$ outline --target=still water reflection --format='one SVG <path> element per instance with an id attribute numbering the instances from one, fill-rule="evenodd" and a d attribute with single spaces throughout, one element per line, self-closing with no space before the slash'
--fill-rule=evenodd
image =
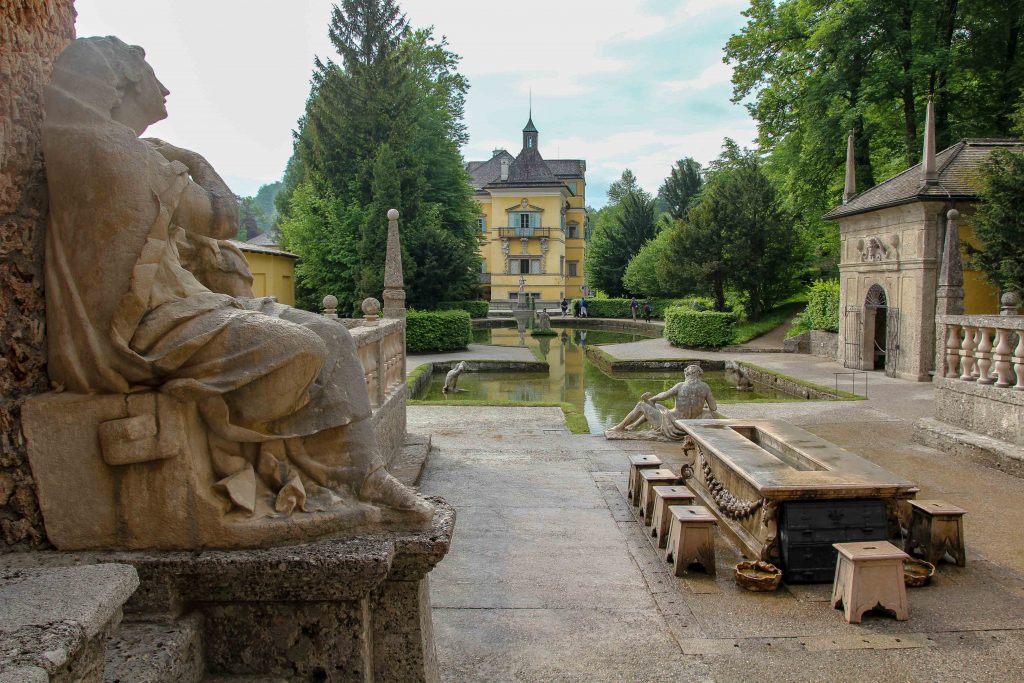
<path id="1" fill-rule="evenodd" d="M 428 400 L 450 400 L 548 402 L 570 402 L 586 415 L 592 433 L 599 434 L 621 420 L 645 391 L 660 393 L 682 380 L 682 371 L 670 371 L 615 373 L 614 377 L 608 375 L 586 358 L 586 346 L 632 342 L 647 338 L 631 334 L 563 328 L 554 330 L 559 333 L 552 337 L 531 337 L 528 333 L 522 341 L 515 329 L 476 330 L 474 342 L 504 346 L 527 346 L 537 357 L 547 361 L 550 367 L 549 373 L 497 372 L 466 372 L 459 379 L 458 387 L 465 390 L 451 396 L 443 394 L 444 373 L 435 374 L 425 394 L 417 397 Z M 792 397 L 761 388 L 751 392 L 739 392 L 727 382 L 722 372 L 705 372 L 705 378 L 719 403 L 738 402 L 769 398 L 788 399 Z"/>

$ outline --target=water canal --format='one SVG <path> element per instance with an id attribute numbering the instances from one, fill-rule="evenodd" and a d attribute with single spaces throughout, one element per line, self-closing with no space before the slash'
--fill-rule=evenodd
<path id="1" fill-rule="evenodd" d="M 575 405 L 587 418 L 591 433 L 599 434 L 621 420 L 644 392 L 660 393 L 682 380 L 682 371 L 605 372 L 585 355 L 588 346 L 635 342 L 647 337 L 627 333 L 563 328 L 556 328 L 557 336 L 533 337 L 527 333 L 522 340 L 515 329 L 499 328 L 475 331 L 475 343 L 530 348 L 538 359 L 549 363 L 549 373 L 505 372 L 467 372 L 460 377 L 458 387 L 465 390 L 453 395 L 443 395 L 444 373 L 435 373 L 427 389 L 415 398 L 429 400 L 498 402 L 504 401 L 557 403 L 567 402 Z M 753 391 L 738 391 L 727 381 L 723 372 L 705 372 L 705 378 L 719 403 L 798 400 L 787 394 L 756 385 Z"/>

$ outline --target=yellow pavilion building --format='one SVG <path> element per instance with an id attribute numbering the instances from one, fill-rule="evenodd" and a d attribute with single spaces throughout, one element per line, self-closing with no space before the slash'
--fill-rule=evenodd
<path id="1" fill-rule="evenodd" d="M 495 304 L 506 304 L 517 299 L 521 282 L 538 307 L 554 308 L 563 296 L 571 299 L 583 294 L 587 223 L 585 204 L 585 161 L 578 159 L 545 160 L 539 150 L 539 134 L 531 117 L 523 131 L 522 150 L 514 157 L 504 149 L 496 149 L 487 161 L 470 161 L 465 165 L 482 211 L 477 221 L 483 237 L 481 250 L 484 262 L 481 279 L 485 297 Z"/>

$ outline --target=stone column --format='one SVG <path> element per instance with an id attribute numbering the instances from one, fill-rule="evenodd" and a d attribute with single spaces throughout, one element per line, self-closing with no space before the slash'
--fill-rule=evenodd
<path id="1" fill-rule="evenodd" d="M 0 538 L 0 551 L 45 545 L 46 537 L 22 435 L 21 407 L 25 399 L 47 390 L 43 257 L 48 200 L 41 145 L 41 127 L 43 119 L 43 90 L 48 82 L 55 59 L 75 36 L 73 0 L 6 0 L 0 4 L 0 155 L 3 161 L 0 173 L 0 297 L 0 383 Z"/>
<path id="2" fill-rule="evenodd" d="M 391 209 L 387 212 L 388 224 L 383 300 L 383 313 L 386 318 L 406 319 L 404 280 L 398 223 L 399 213 L 397 209 Z"/>
<path id="3" fill-rule="evenodd" d="M 956 209 L 952 209 L 947 212 L 947 222 L 937 294 L 937 315 L 962 315 L 964 311 L 963 269 L 958 230 L 958 222 L 961 214 Z"/>

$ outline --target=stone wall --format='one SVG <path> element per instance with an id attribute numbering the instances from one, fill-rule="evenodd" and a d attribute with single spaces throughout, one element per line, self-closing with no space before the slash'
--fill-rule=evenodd
<path id="1" fill-rule="evenodd" d="M 0 537 L 0 552 L 47 545 L 21 429 L 20 407 L 25 398 L 47 389 L 42 261 L 47 208 L 47 197 L 40 136 L 43 113 L 42 95 L 56 57 L 74 36 L 74 0 L 5 0 L 0 3 Z"/>
<path id="2" fill-rule="evenodd" d="M 935 417 L 941 421 L 976 433 L 995 438 L 1024 447 L 1024 392 L 966 381 L 936 376 L 933 380 L 935 389 L 934 396 Z"/>
<path id="3" fill-rule="evenodd" d="M 377 436 L 377 441 L 385 460 L 389 464 L 402 452 L 406 437 L 406 410 L 408 391 L 405 380 L 405 354 L 404 321 L 383 319 L 372 325 L 363 324 L 350 328 L 364 371 L 364 375 L 373 408 L 373 422 Z"/>

